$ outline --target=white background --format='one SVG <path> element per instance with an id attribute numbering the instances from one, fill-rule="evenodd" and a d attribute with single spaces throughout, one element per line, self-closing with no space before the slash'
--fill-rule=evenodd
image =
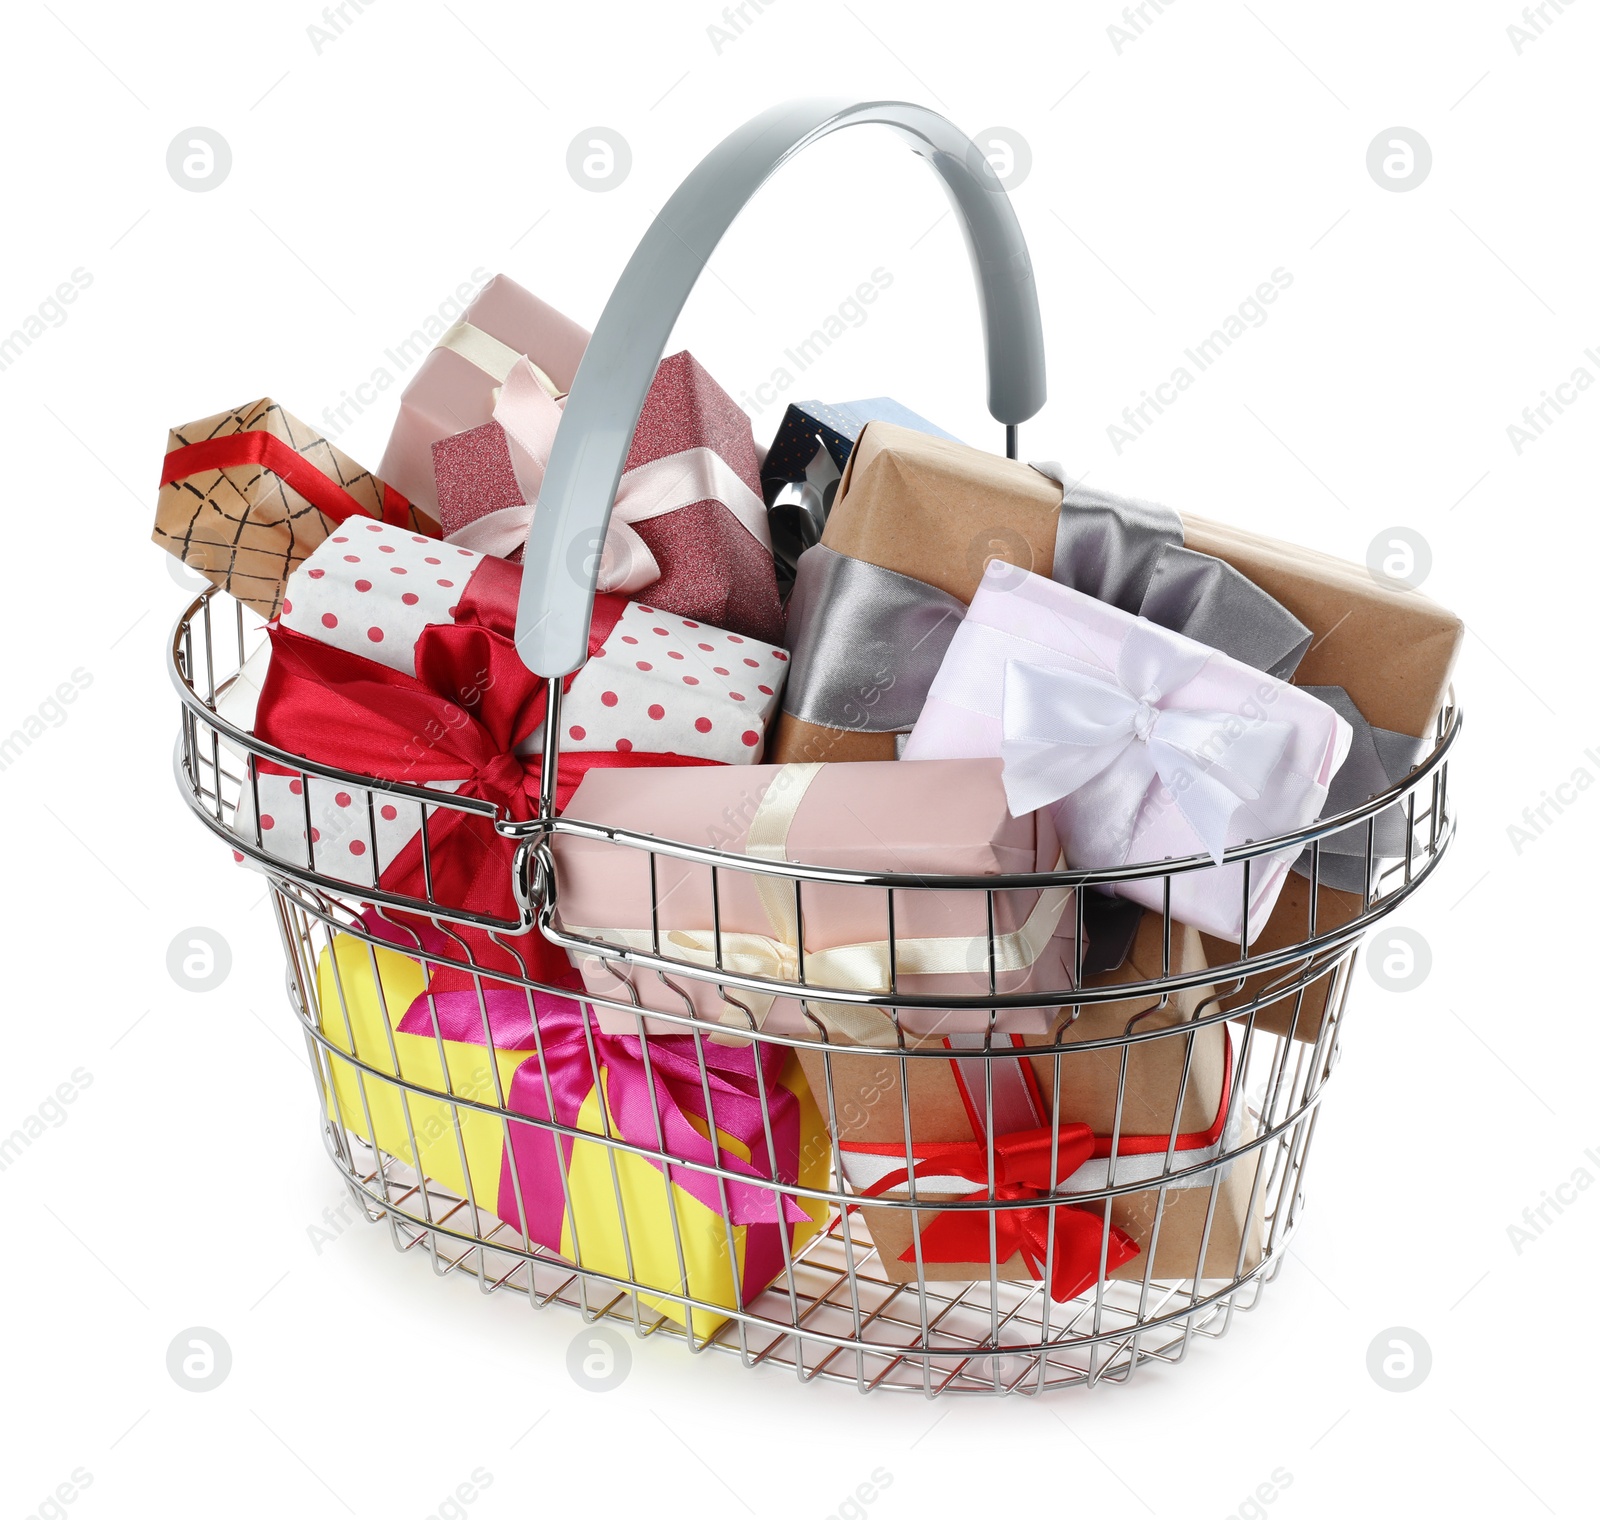
<path id="1" fill-rule="evenodd" d="M 1580 1168 L 1600 1178 L 1588 864 L 1600 818 L 1591 790 L 1518 850 L 1507 827 L 1580 767 L 1600 777 L 1593 640 L 1597 393 L 1587 392 L 1519 455 L 1506 427 L 1581 364 L 1599 378 L 1593 91 L 1600 13 L 1546 6 L 1545 34 L 1516 48 L 1512 0 L 1303 7 L 1280 0 L 1176 0 L 1117 50 L 1112 2 L 946 8 L 900 0 L 772 0 L 717 47 L 714 0 L 564 6 L 377 0 L 317 47 L 313 3 L 24 4 L 8 10 L 0 334 L 20 325 L 78 268 L 93 282 L 0 376 L 9 547 L 0 732 L 22 725 L 76 669 L 93 682 L 0 776 L 7 860 L 5 1057 L 0 1062 L 0 1133 L 9 1133 L 80 1067 L 93 1082 L 0 1177 L 7 1237 L 0 1516 L 27 1516 L 81 1468 L 72 1516 L 428 1516 L 479 1467 L 493 1476 L 464 1514 L 1106 1515 L 1593 1514 L 1593 1268 L 1600 1190 L 1586 1191 L 1518 1251 L 1507 1229 Z M 1039 271 L 1052 397 L 1023 444 L 1119 488 L 1361 559 L 1381 529 L 1410 526 L 1432 546 L 1428 591 L 1468 622 L 1458 684 L 1470 722 L 1451 781 L 1464 823 L 1452 861 L 1404 914 L 1434 954 L 1421 988 L 1392 995 L 1361 974 L 1310 1172 L 1305 1227 L 1261 1308 L 1179 1366 L 1092 1394 L 948 1405 L 813 1386 L 644 1342 L 615 1393 L 585 1393 L 565 1371 L 578 1320 L 439 1280 L 364 1226 L 315 1247 L 308 1229 L 344 1194 L 325 1158 L 262 889 L 183 810 L 169 771 L 177 711 L 161 657 L 183 595 L 147 534 L 167 427 L 267 393 L 315 421 L 478 268 L 506 271 L 588 326 L 655 207 L 718 138 L 776 98 L 805 93 L 910 98 L 1027 140 L 1033 166 L 1013 195 Z M 739 397 L 882 265 L 893 285 L 790 395 L 892 395 L 970 441 L 994 447 L 965 252 L 933 178 L 889 135 L 857 129 L 820 145 L 765 190 L 723 245 L 676 335 Z M 1106 428 L 1279 266 L 1294 278 L 1268 317 L 1120 456 Z M 215 992 L 186 992 L 166 972 L 167 945 L 191 925 L 224 935 L 234 966 Z M 232 1345 L 231 1376 L 205 1395 L 178 1388 L 165 1369 L 168 1342 L 198 1325 Z M 582 189 L 566 171 L 567 144 L 596 124 L 628 139 L 632 173 L 608 194 Z M 232 173 L 208 193 L 180 189 L 165 169 L 168 143 L 196 124 L 227 138 Z M 1388 1392 L 1367 1374 L 1368 1343 L 1398 1325 L 1432 1346 L 1432 1375 L 1412 1393 Z M 1396 124 L 1423 134 L 1434 157 L 1425 183 L 1395 194 L 1368 175 L 1368 143 Z M 339 440 L 375 466 L 399 393 L 393 388 Z M 892 1476 L 869 1505 L 840 1509 L 877 1468 Z M 1241 1508 L 1281 1468 L 1272 1503 Z"/>

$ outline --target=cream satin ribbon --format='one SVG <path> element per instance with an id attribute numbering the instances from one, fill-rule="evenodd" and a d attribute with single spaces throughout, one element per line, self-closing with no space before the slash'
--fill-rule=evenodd
<path id="1" fill-rule="evenodd" d="M 500 384 L 504 382 L 515 365 L 527 357 L 485 331 L 467 322 L 458 322 L 446 331 L 436 345 L 456 353 Z M 527 360 L 540 385 L 551 398 L 559 398 L 564 394 L 553 380 L 531 360 Z"/>
<path id="2" fill-rule="evenodd" d="M 752 874 L 756 889 L 773 930 L 772 935 L 728 930 L 720 934 L 721 970 L 794 983 L 800 972 L 799 927 L 791 881 L 786 877 Z M 803 799 L 823 767 L 817 762 L 781 766 L 755 810 L 743 853 L 754 858 L 788 862 L 787 837 Z M 806 951 L 803 959 L 807 982 L 884 994 L 890 989 L 890 944 L 886 939 Z M 893 942 L 897 976 L 988 973 L 988 936 L 900 937 Z M 994 937 L 995 974 L 1027 971 L 1043 953 L 1071 899 L 1071 888 L 1042 890 L 1022 927 Z M 896 1045 L 893 1021 L 884 1009 L 810 999 L 797 994 L 839 1038 L 853 1045 Z M 716 968 L 719 937 L 711 930 L 675 929 L 660 934 L 662 952 L 692 964 Z M 569 933 L 652 952 L 651 930 L 571 927 Z M 780 994 L 741 988 L 739 994 L 759 1028 Z M 729 1006 L 720 1023 L 736 1030 L 749 1028 L 740 1009 Z"/>

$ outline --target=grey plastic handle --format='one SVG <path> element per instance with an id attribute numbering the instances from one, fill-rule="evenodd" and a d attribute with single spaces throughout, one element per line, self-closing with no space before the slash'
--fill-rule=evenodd
<path id="1" fill-rule="evenodd" d="M 614 288 L 578 368 L 550 454 L 526 549 L 516 637 L 518 651 L 531 672 L 553 678 L 578 670 L 587 659 L 588 633 L 604 535 L 639 416 L 672 329 L 710 255 L 731 223 L 770 175 L 803 148 L 842 127 L 877 123 L 896 129 L 939 175 L 962 224 L 979 290 L 988 364 L 988 406 L 995 419 L 1012 426 L 1033 417 L 1046 398 L 1042 329 L 1032 266 L 1015 212 L 981 150 L 946 118 L 914 103 L 810 100 L 775 105 L 728 136 L 686 178 L 649 227 Z"/>

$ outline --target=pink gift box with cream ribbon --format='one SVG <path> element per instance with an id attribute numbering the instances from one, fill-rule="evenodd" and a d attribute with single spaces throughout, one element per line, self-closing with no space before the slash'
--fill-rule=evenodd
<path id="1" fill-rule="evenodd" d="M 1091 869 L 1212 854 L 1309 825 L 1323 813 L 1330 781 L 1349 749 L 1351 728 L 1331 707 L 1310 695 L 1210 648 L 1069 588 L 997 561 L 991 563 L 947 654 L 903 754 L 905 761 L 1002 756 L 1006 791 L 1014 810 L 1046 809 L 1053 818 L 1071 868 Z M 1172 916 L 1206 932 L 1237 942 L 1245 930 L 1244 862 L 1179 873 L 1170 877 Z M 1249 861 L 1249 938 L 1263 928 L 1299 849 L 1293 848 Z M 1160 876 L 1116 885 L 1116 893 L 1161 912 L 1164 880 Z"/>
<path id="2" fill-rule="evenodd" d="M 441 333 L 418 332 L 411 335 L 436 339 L 403 391 L 398 414 L 383 460 L 380 476 L 437 519 L 439 510 L 431 450 L 436 441 L 491 421 L 495 391 L 520 357 L 527 356 L 558 394 L 569 390 L 590 336 L 587 331 L 504 275 L 495 275 L 472 299 L 459 321 Z"/>
<path id="3" fill-rule="evenodd" d="M 759 858 L 883 872 L 982 876 L 1049 871 L 1059 866 L 1060 849 L 1049 815 L 1010 815 L 997 760 L 589 772 L 570 801 L 565 816 Z M 710 866 L 657 854 L 654 878 L 659 955 L 705 968 L 717 965 L 744 974 L 791 981 L 799 974 L 802 921 L 805 977 L 808 986 L 889 991 L 889 891 L 845 883 L 804 883 L 798 914 L 792 880 L 718 867 L 714 906 Z M 639 1005 L 642 1014 L 596 1006 L 601 1026 L 612 1034 L 683 1033 L 685 1026 L 647 1017 L 649 1009 L 688 1015 L 737 1029 L 760 1028 L 817 1037 L 817 1025 L 793 999 L 666 973 L 575 951 L 572 956 L 592 994 Z M 895 889 L 894 958 L 898 993 L 972 997 L 989 991 L 988 895 L 979 889 Z M 559 924 L 570 934 L 653 954 L 651 857 L 645 850 L 559 833 L 551 840 L 557 869 Z M 1069 888 L 1001 891 L 993 892 L 995 989 L 1003 993 L 1071 987 L 1076 917 Z M 881 1011 L 811 999 L 810 1013 L 838 1036 L 859 1044 L 893 1044 L 893 1025 Z M 900 1014 L 908 1036 L 987 1029 L 990 1012 L 910 1008 Z M 999 1030 L 1043 1033 L 1057 1012 L 1053 1007 L 1002 1011 Z"/>

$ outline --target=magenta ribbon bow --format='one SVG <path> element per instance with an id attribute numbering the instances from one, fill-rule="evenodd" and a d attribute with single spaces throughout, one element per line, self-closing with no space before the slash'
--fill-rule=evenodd
<path id="1" fill-rule="evenodd" d="M 597 1069 L 605 1074 L 604 1098 L 614 1137 L 673 1159 L 718 1167 L 725 1176 L 645 1157 L 676 1185 L 713 1212 L 750 1229 L 746 1236 L 744 1278 L 765 1283 L 785 1270 L 783 1239 L 790 1227 L 809 1218 L 794 1197 L 771 1189 L 773 1174 L 786 1184 L 798 1182 L 800 1113 L 797 1095 L 777 1081 L 788 1050 L 779 1046 L 736 1047 L 683 1036 L 650 1037 L 647 1064 L 638 1038 L 606 1035 L 583 1004 L 551 993 L 530 993 L 538 1022 L 536 1035 L 527 990 L 485 980 L 481 992 L 468 988 L 421 994 L 408 1007 L 397 1032 L 485 1045 L 485 1022 L 495 1050 L 536 1051 L 515 1070 L 505 1104 L 512 1113 L 576 1128 L 580 1110 L 595 1085 Z M 528 1238 L 561 1251 L 566 1192 L 563 1183 L 576 1137 L 512 1120 L 510 1146 L 503 1161 L 497 1212 L 508 1224 L 524 1229 L 516 1184 L 520 1181 Z M 694 1122 L 738 1140 L 751 1154 L 748 1164 L 708 1138 Z"/>

